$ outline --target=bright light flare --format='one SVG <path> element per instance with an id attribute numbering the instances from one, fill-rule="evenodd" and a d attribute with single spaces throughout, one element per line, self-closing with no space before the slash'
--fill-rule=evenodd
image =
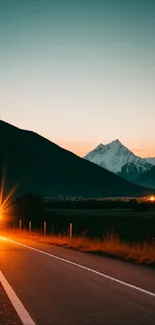
<path id="1" fill-rule="evenodd" d="M 2 181 L 0 189 L 0 220 L 4 219 L 3 216 L 3 215 L 7 213 L 8 214 L 11 209 L 12 209 L 14 205 L 12 205 L 12 197 L 13 195 L 16 191 L 19 185 L 20 184 L 15 185 L 10 191 L 7 196 L 3 199 L 4 194 L 5 178 L 5 171 L 4 169 L 3 178 L 2 176 Z"/>
<path id="2" fill-rule="evenodd" d="M 152 202 L 154 202 L 155 201 L 155 197 L 153 196 L 152 196 L 148 199 Z"/>

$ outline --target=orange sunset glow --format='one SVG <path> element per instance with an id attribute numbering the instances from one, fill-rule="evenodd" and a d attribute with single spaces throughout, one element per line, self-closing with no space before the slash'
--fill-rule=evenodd
<path id="1" fill-rule="evenodd" d="M 111 139 L 104 141 L 101 139 L 102 141 L 99 140 L 95 142 L 90 142 L 70 141 L 65 142 L 57 140 L 56 142 L 62 147 L 80 156 L 80 157 L 84 157 L 85 155 L 96 147 L 97 147 L 100 142 L 107 144 L 107 143 L 111 141 Z M 130 144 L 126 146 L 136 155 L 144 158 L 147 157 L 154 157 L 155 155 L 155 145 L 153 148 L 153 146 L 142 148 L 134 148 L 132 144 L 130 146 Z"/>

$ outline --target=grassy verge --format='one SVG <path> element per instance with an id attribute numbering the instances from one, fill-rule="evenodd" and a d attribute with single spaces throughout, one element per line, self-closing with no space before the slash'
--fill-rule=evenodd
<path id="1" fill-rule="evenodd" d="M 81 251 L 83 252 L 96 254 L 105 256 L 109 256 L 122 259 L 129 261 L 135 262 L 139 264 L 155 266 L 155 241 L 153 238 L 151 242 L 135 243 L 122 242 L 117 235 L 113 234 L 109 234 L 107 237 L 102 240 L 98 239 L 89 239 L 85 237 L 73 237 L 71 241 L 69 237 L 60 235 L 59 236 L 49 235 L 44 236 L 40 233 L 34 232 L 29 233 L 28 231 L 15 231 L 7 232 L 6 236 L 13 235 L 20 236 L 34 240 L 42 243 L 46 243 Z"/>

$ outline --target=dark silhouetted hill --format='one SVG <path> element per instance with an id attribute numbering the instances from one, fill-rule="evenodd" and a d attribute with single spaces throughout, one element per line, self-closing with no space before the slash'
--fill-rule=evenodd
<path id="1" fill-rule="evenodd" d="M 8 191 L 15 183 L 20 182 L 20 185 L 16 195 L 27 194 L 25 193 L 39 194 L 43 196 L 69 195 L 74 196 L 76 195 L 96 197 L 115 196 L 134 196 L 150 194 L 150 191 L 146 189 L 128 182 L 125 180 L 109 171 L 81 158 L 74 154 L 64 149 L 35 133 L 19 129 L 5 122 L 0 121 L 0 175 L 2 175 L 3 167 L 6 167 L 7 174 L 6 183 L 6 190 Z"/>

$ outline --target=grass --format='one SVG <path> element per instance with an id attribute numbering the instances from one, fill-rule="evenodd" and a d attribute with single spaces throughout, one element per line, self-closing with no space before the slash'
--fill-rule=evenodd
<path id="1" fill-rule="evenodd" d="M 120 258 L 129 261 L 135 262 L 139 264 L 143 264 L 153 266 L 155 266 L 155 239 L 154 237 L 150 243 L 146 241 L 142 243 L 138 242 L 132 243 L 126 242 L 122 242 L 116 234 L 112 233 L 108 234 L 103 240 L 99 239 L 91 239 L 84 237 L 73 237 L 71 241 L 68 236 L 57 235 L 59 236 L 49 235 L 45 235 L 45 236 L 38 232 L 30 232 L 23 230 L 24 231 L 14 230 L 10 232 L 6 232 L 9 237 L 9 234 L 28 238 L 34 240 L 38 242 L 52 244 L 58 246 L 69 248 L 87 253 L 90 253 L 117 258 Z"/>
<path id="2" fill-rule="evenodd" d="M 73 219 L 78 218 L 88 218 L 93 217 L 91 218 L 104 217 L 108 217 L 119 218 L 117 217 L 124 218 L 133 218 L 148 219 L 154 219 L 155 217 L 155 209 L 144 211 L 137 212 L 130 208 L 118 209 L 120 208 L 110 209 L 83 209 L 62 209 L 56 209 L 52 208 L 54 209 L 45 210 L 45 215 L 53 218 L 53 216 L 58 217 L 66 218 L 67 217 L 72 217 Z"/>

